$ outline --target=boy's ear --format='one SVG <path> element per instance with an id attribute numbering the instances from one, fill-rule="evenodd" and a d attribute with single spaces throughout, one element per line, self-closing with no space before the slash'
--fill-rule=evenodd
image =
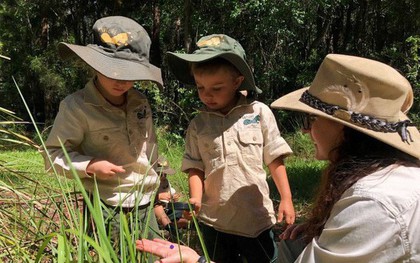
<path id="1" fill-rule="evenodd" d="M 244 76 L 238 76 L 235 80 L 235 85 L 236 89 L 239 88 L 244 80 Z"/>

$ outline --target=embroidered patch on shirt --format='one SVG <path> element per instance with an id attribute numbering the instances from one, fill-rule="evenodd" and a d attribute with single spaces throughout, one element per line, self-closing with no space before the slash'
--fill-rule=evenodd
<path id="1" fill-rule="evenodd" d="M 137 109 L 137 111 L 136 115 L 139 120 L 140 120 L 147 117 L 147 111 L 146 107 L 141 108 Z"/>
<path id="2" fill-rule="evenodd" d="M 255 116 L 254 118 L 250 119 L 245 119 L 243 122 L 244 125 L 247 125 L 255 123 L 259 123 L 260 121 L 260 115 Z"/>

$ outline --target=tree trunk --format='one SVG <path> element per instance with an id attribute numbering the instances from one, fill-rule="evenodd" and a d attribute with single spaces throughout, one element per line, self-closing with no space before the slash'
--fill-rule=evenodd
<path id="1" fill-rule="evenodd" d="M 161 51 L 160 46 L 160 29 L 161 25 L 160 22 L 160 18 L 161 12 L 158 0 L 154 0 L 152 1 L 153 21 L 151 36 L 151 40 L 152 42 L 151 46 L 150 59 L 152 63 L 153 64 L 159 67 L 161 67 L 162 63 Z"/>
<path id="2" fill-rule="evenodd" d="M 193 48 L 191 44 L 192 42 L 191 32 L 192 30 L 191 20 L 192 6 L 191 0 L 185 0 L 184 3 L 184 44 L 185 50 L 187 53 L 191 53 Z"/>

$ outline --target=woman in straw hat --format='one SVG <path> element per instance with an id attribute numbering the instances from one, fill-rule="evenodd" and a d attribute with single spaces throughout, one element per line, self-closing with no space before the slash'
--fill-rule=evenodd
<path id="1" fill-rule="evenodd" d="M 376 61 L 357 57 L 341 55 L 328 55 L 322 63 L 310 88 L 304 88 L 284 96 L 273 103 L 271 107 L 306 112 L 306 123 L 303 130 L 309 133 L 315 145 L 317 159 L 329 161 L 322 178 L 320 189 L 312 210 L 306 223 L 295 228 L 291 227 L 280 236 L 284 239 L 295 238 L 300 231 L 306 247 L 296 262 L 418 262 L 420 258 L 420 226 L 418 222 L 420 215 L 420 134 L 404 113 L 411 105 L 411 87 L 407 80 L 391 67 Z M 291 241 L 281 243 L 281 248 L 287 248 Z"/>
<path id="2" fill-rule="evenodd" d="M 158 156 L 156 137 L 153 126 L 151 109 L 146 96 L 133 89 L 134 81 L 150 81 L 162 86 L 161 70 L 149 63 L 149 52 L 151 41 L 145 29 L 132 19 L 118 16 L 103 17 L 96 21 L 93 27 L 95 43 L 84 46 L 65 43 L 60 43 L 58 47 L 61 58 L 74 58 L 83 61 L 95 71 L 94 77 L 80 90 L 68 96 L 62 101 L 52 129 L 45 144 L 47 150 L 41 150 L 45 159 L 46 169 L 73 178 L 72 166 L 88 192 L 93 193 L 96 186 L 101 200 L 109 208 L 104 210 L 104 216 L 113 227 L 117 228 L 113 231 L 118 237 L 119 218 L 120 210 L 125 213 L 136 212 L 139 219 L 136 223 L 140 229 L 147 218 L 147 209 L 159 183 L 158 175 L 153 168 Z M 149 223 L 152 228 L 158 229 L 154 214 Z M 61 145 L 65 147 L 70 159 L 69 164 Z"/>
<path id="3" fill-rule="evenodd" d="M 280 262 L 420 262 L 420 150 L 420 133 L 404 113 L 410 106 L 411 87 L 407 80 L 392 68 L 379 62 L 359 57 L 331 54 L 324 59 L 311 86 L 295 91 L 276 100 L 271 106 L 275 108 L 292 110 L 306 113 L 305 131 L 310 134 L 316 149 L 315 157 L 320 160 L 328 160 L 328 165 L 324 172 L 319 192 L 307 222 L 301 225 L 289 227 L 280 237 L 286 240 L 280 243 Z M 179 255 L 168 252 L 167 243 L 160 241 L 141 240 L 137 242 L 137 248 L 167 258 L 175 258 Z M 199 256 L 186 248 L 182 248 L 184 262 L 196 262 Z"/>

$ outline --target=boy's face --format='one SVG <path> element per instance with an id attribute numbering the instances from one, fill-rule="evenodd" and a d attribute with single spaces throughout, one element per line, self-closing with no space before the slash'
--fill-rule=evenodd
<path id="1" fill-rule="evenodd" d="M 236 95 L 238 87 L 240 86 L 244 78 L 243 76 L 234 77 L 232 72 L 227 69 L 223 67 L 221 67 L 215 71 L 211 72 L 206 72 L 194 73 L 194 76 L 198 91 L 199 99 L 205 104 L 209 110 L 215 111 L 219 111 L 224 114 L 228 113 L 235 105 L 237 99 Z"/>
<path id="2" fill-rule="evenodd" d="M 130 81 L 118 80 L 108 78 L 103 75 L 99 73 L 97 75 L 98 80 L 102 87 L 104 92 L 110 97 L 119 97 L 126 93 L 129 89 L 133 87 L 134 83 L 134 81 Z"/>

